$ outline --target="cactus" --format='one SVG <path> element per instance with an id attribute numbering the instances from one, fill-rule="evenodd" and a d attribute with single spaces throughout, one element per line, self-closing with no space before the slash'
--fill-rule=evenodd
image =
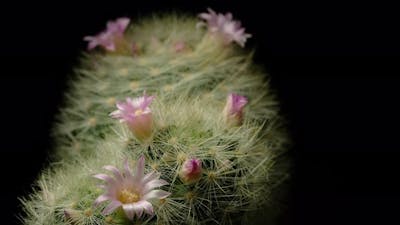
<path id="1" fill-rule="evenodd" d="M 91 42 L 90 51 L 84 53 L 80 65 L 75 71 L 70 81 L 69 90 L 65 97 L 65 104 L 60 111 L 54 130 L 55 148 L 52 165 L 40 175 L 32 194 L 21 199 L 24 209 L 23 224 L 51 225 L 66 224 L 80 225 L 113 224 L 234 224 L 242 222 L 250 224 L 246 215 L 270 203 L 275 190 L 287 176 L 283 154 L 287 148 L 288 142 L 278 109 L 277 101 L 269 87 L 268 78 L 261 68 L 252 63 L 253 53 L 241 48 L 248 36 L 229 15 L 215 14 L 212 10 L 199 16 L 207 21 L 208 30 L 198 25 L 199 20 L 195 17 L 170 14 L 156 16 L 132 23 L 125 31 L 126 18 L 119 34 L 105 32 L 99 34 L 107 43 L 93 42 L 96 37 L 84 38 Z M 147 109 L 147 124 L 151 119 L 151 125 L 139 135 L 144 128 L 124 121 L 124 104 L 137 104 L 144 92 L 146 97 L 152 96 L 145 108 L 134 111 L 136 121 Z M 234 25 L 236 33 L 228 38 L 211 27 L 213 22 L 210 17 L 225 19 L 226 26 Z M 134 206 L 141 198 L 145 199 L 142 186 L 150 183 L 158 197 L 150 198 L 142 208 Z M 108 190 L 117 192 L 114 198 L 118 201 L 113 209 L 112 198 L 104 199 L 100 198 Z M 128 182 L 135 190 L 118 179 L 138 181 L 140 185 Z M 232 111 L 232 105 L 241 100 L 241 105 Z M 142 181 L 150 177 L 154 182 Z"/>

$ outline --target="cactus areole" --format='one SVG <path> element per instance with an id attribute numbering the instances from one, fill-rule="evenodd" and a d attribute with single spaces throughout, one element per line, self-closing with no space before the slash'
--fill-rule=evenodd
<path id="1" fill-rule="evenodd" d="M 110 20 L 103 31 L 84 37 L 88 45 L 72 78 L 53 130 L 53 136 L 55 140 L 54 159 L 57 163 L 52 164 L 51 168 L 42 173 L 32 194 L 21 199 L 25 213 L 21 216 L 23 224 L 34 225 L 163 224 L 256 224 L 252 213 L 274 206 L 274 194 L 281 189 L 281 184 L 287 177 L 284 155 L 288 142 L 276 98 L 270 91 L 268 75 L 252 62 L 252 54 L 244 45 L 251 36 L 230 13 L 222 14 L 209 9 L 196 17 L 170 14 L 135 20 L 126 17 Z M 257 214 L 269 218 L 269 213 Z"/>

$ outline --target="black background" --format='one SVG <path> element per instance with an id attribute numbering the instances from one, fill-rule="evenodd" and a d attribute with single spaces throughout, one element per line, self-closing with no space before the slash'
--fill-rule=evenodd
<path id="1" fill-rule="evenodd" d="M 257 47 L 256 62 L 264 64 L 272 79 L 272 84 L 281 101 L 282 112 L 288 119 L 294 146 L 290 153 L 294 160 L 292 187 L 288 206 L 281 219 L 281 224 L 400 224 L 398 216 L 400 193 L 398 159 L 400 155 L 399 132 L 399 90 L 400 80 L 399 57 L 400 53 L 399 18 L 396 7 L 381 1 L 372 2 L 326 1 L 267 2 L 263 4 L 247 1 L 159 1 L 130 1 L 126 3 L 115 1 L 104 3 L 99 1 L 89 4 L 37 3 L 20 3 L 1 6 L 0 49 L 1 155 L 1 224 L 14 224 L 20 210 L 17 196 L 28 194 L 36 177 L 44 166 L 51 147 L 49 131 L 58 106 L 61 102 L 67 76 L 77 62 L 79 52 L 85 49 L 86 45 L 82 40 L 83 36 L 96 33 L 103 29 L 107 20 L 122 16 L 138 17 L 157 11 L 174 9 L 195 14 L 205 10 L 207 5 L 221 12 L 231 11 L 236 19 L 240 19 L 253 37 L 248 43 L 248 48 Z"/>

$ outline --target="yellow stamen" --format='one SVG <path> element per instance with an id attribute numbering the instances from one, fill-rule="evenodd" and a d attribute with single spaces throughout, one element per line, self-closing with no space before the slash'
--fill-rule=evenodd
<path id="1" fill-rule="evenodd" d="M 119 198 L 118 198 L 123 204 L 127 203 L 131 203 L 138 202 L 140 199 L 140 195 L 138 193 L 125 189 L 123 189 L 119 194 Z"/>
<path id="2" fill-rule="evenodd" d="M 139 116 L 143 114 L 143 110 L 139 109 L 135 111 L 135 116 Z"/>

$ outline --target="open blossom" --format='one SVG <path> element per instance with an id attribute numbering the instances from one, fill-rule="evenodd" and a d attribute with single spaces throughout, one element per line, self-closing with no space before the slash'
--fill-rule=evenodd
<path id="1" fill-rule="evenodd" d="M 114 21 L 110 21 L 107 23 L 107 27 L 106 29 L 95 36 L 88 36 L 84 37 L 84 40 L 89 42 L 88 46 L 88 50 L 94 49 L 94 48 L 98 46 L 102 46 L 104 48 L 109 51 L 115 51 L 116 49 L 116 43 L 117 39 L 122 39 L 125 31 L 128 25 L 129 25 L 130 19 L 128 18 L 122 17 L 124 18 L 119 18 Z"/>
<path id="2" fill-rule="evenodd" d="M 220 13 L 217 14 L 216 12 L 209 8 L 208 9 L 208 13 L 199 13 L 199 17 L 204 20 L 207 24 L 209 32 L 214 33 L 221 35 L 225 43 L 230 43 L 234 41 L 242 47 L 244 47 L 246 40 L 251 37 L 251 34 L 245 33 L 245 28 L 241 27 L 241 22 L 239 21 L 233 20 L 231 12 L 224 15 Z"/>
<path id="3" fill-rule="evenodd" d="M 200 159 L 194 158 L 190 158 L 192 159 L 187 159 L 183 164 L 180 172 L 179 175 L 181 179 L 184 183 L 192 183 L 200 179 L 200 178 L 202 174 L 202 163 Z"/>
<path id="4" fill-rule="evenodd" d="M 226 104 L 224 110 L 224 117 L 227 123 L 231 125 L 239 125 L 242 123 L 243 117 L 243 109 L 244 107 L 248 102 L 247 98 L 243 96 L 233 93 L 232 93 L 228 95 Z"/>
<path id="5" fill-rule="evenodd" d="M 109 203 L 105 208 L 102 213 L 108 215 L 120 207 L 122 208 L 127 217 L 131 220 L 136 216 L 139 218 L 145 213 L 150 215 L 154 215 L 153 205 L 148 200 L 155 199 L 162 199 L 168 197 L 171 193 L 161 190 L 152 190 L 154 189 L 168 184 L 165 180 L 159 179 L 160 175 L 154 172 L 151 172 L 145 175 L 144 173 L 145 163 L 145 159 L 142 155 L 137 162 L 136 169 L 133 175 L 128 164 L 128 160 L 125 160 L 123 172 L 111 165 L 104 166 L 105 169 L 113 173 L 113 176 L 105 174 L 97 174 L 93 176 L 106 182 L 105 185 L 100 186 L 105 190 L 105 193 L 101 195 L 95 200 L 94 205 L 97 206 L 102 202 L 109 201 Z"/>
<path id="6" fill-rule="evenodd" d="M 143 96 L 136 98 L 132 99 L 128 97 L 125 102 L 119 102 L 116 104 L 117 110 L 111 113 L 110 116 L 116 119 L 120 119 L 120 122 L 126 123 L 128 127 L 135 136 L 137 138 L 140 140 L 145 140 L 151 137 L 153 128 L 153 121 L 151 109 L 149 107 L 155 96 L 147 96 L 145 93 Z"/>

